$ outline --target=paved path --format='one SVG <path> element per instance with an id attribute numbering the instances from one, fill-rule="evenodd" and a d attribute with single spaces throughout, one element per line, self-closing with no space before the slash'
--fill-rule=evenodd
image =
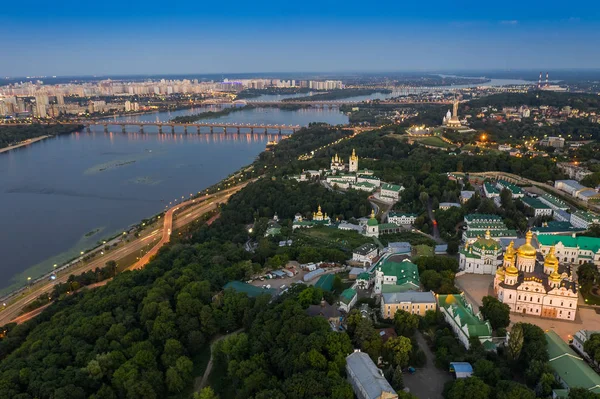
<path id="1" fill-rule="evenodd" d="M 38 137 L 34 138 L 33 138 L 17 144 L 0 149 L 0 153 L 6 152 L 20 147 L 26 146 L 35 142 L 43 140 L 52 136 L 46 135 Z"/>
<path id="2" fill-rule="evenodd" d="M 435 365 L 435 358 L 421 332 L 417 330 L 416 339 L 420 348 L 424 351 L 427 359 L 426 364 L 423 368 L 419 368 L 414 374 L 404 374 L 404 380 L 405 386 L 409 388 L 411 393 L 420 399 L 442 399 L 442 394 L 445 383 L 452 379 L 449 373 L 439 369 Z"/>
<path id="3" fill-rule="evenodd" d="M 242 332 L 243 328 L 228 334 L 220 336 L 212 340 L 210 349 L 211 351 L 211 355 L 208 363 L 204 373 L 202 377 L 197 377 L 194 382 L 194 392 L 198 392 L 206 386 L 207 381 L 212 369 L 213 361 L 213 348 L 216 343 L 232 335 Z"/>
<path id="4" fill-rule="evenodd" d="M 144 236 L 123 245 L 100 257 L 96 257 L 87 264 L 71 272 L 61 273 L 55 280 L 27 293 L 13 303 L 10 304 L 0 312 L 0 327 L 12 321 L 25 322 L 39 313 L 29 313 L 20 317 L 23 307 L 34 301 L 42 294 L 52 291 L 55 284 L 66 282 L 71 274 L 80 274 L 90 270 L 94 270 L 98 267 L 102 268 L 108 260 L 119 260 L 132 253 L 140 251 L 153 242 L 162 231 L 161 240 L 137 262 L 127 270 L 139 269 L 146 265 L 162 246 L 169 242 L 173 226 L 173 213 L 182 207 L 199 202 L 203 204 L 214 197 L 214 201 L 194 209 L 177 220 L 177 228 L 194 220 L 202 214 L 216 208 L 217 203 L 224 203 L 236 192 L 246 186 L 249 182 L 245 183 L 211 195 L 179 204 L 169 209 L 164 215 L 162 228 L 151 231 Z M 93 285 L 93 287 L 105 285 L 110 279 Z"/>

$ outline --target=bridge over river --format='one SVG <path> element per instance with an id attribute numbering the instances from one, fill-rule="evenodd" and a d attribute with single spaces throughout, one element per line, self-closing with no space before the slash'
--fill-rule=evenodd
<path id="1" fill-rule="evenodd" d="M 229 131 L 234 131 L 239 134 L 245 132 L 271 134 L 275 133 L 281 135 L 294 133 L 302 127 L 298 125 L 272 124 L 246 124 L 224 123 L 183 123 L 169 122 L 113 121 L 83 120 L 77 122 L 84 125 L 89 131 L 91 126 L 103 126 L 105 131 L 108 131 L 109 126 L 119 126 L 125 133 L 128 126 L 138 126 L 140 132 L 144 133 L 144 127 L 153 126 L 158 128 L 159 134 L 163 134 L 165 130 L 175 134 L 175 127 L 183 127 L 184 133 L 195 132 L 200 134 L 203 128 L 213 134 L 216 128 L 218 133 L 226 133 Z"/>

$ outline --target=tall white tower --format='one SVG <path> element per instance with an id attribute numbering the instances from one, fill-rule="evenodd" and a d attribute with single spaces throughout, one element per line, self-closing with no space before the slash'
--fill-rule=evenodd
<path id="1" fill-rule="evenodd" d="M 358 156 L 357 158 L 354 148 L 351 157 L 350 155 L 349 162 L 349 172 L 357 172 L 358 170 Z"/>

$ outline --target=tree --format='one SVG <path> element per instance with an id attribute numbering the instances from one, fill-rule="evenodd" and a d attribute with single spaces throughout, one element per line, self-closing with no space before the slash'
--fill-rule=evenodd
<path id="1" fill-rule="evenodd" d="M 586 291 L 588 290 L 598 282 L 600 275 L 596 266 L 592 263 L 586 263 L 578 267 L 577 272 L 579 285 L 580 283 Z"/>
<path id="2" fill-rule="evenodd" d="M 488 399 L 490 396 L 491 388 L 480 379 L 477 377 L 470 377 L 468 378 L 458 379 L 451 386 L 446 397 L 448 399 Z"/>
<path id="3" fill-rule="evenodd" d="M 588 390 L 584 388 L 571 388 L 569 391 L 568 399 L 600 399 L 600 394 L 595 393 Z"/>
<path id="4" fill-rule="evenodd" d="M 590 338 L 584 343 L 584 349 L 587 354 L 598 363 L 600 360 L 600 334 L 592 334 Z"/>
<path id="5" fill-rule="evenodd" d="M 512 329 L 507 345 L 507 353 L 509 360 L 516 361 L 520 358 L 520 355 L 523 347 L 524 341 L 523 329 L 521 324 L 517 323 Z"/>
<path id="6" fill-rule="evenodd" d="M 496 395 L 496 399 L 535 399 L 536 397 L 535 392 L 526 387 L 526 386 L 513 381 L 502 380 L 498 382 L 495 389 Z"/>
<path id="7" fill-rule="evenodd" d="M 438 291 L 441 284 L 442 278 L 440 274 L 434 270 L 425 270 L 420 277 L 421 282 L 426 290 L 431 291 Z"/>
<path id="8" fill-rule="evenodd" d="M 211 387 L 205 387 L 199 392 L 194 393 L 194 399 L 219 399 L 219 397 L 214 391 Z"/>
<path id="9" fill-rule="evenodd" d="M 384 349 L 388 357 L 391 361 L 394 366 L 404 367 L 408 365 L 409 357 L 412 350 L 412 344 L 409 338 L 402 336 L 401 336 L 388 339 L 384 345 Z"/>
<path id="10" fill-rule="evenodd" d="M 397 310 L 394 316 L 394 326 L 397 334 L 407 337 L 412 337 L 415 331 L 419 325 L 419 316 L 415 314 L 412 314 L 402 310 Z"/>
<path id="11" fill-rule="evenodd" d="M 479 378 L 483 380 L 486 384 L 493 385 L 500 380 L 500 371 L 496 365 L 493 362 L 486 359 L 479 359 L 474 365 L 474 375 Z"/>
<path id="12" fill-rule="evenodd" d="M 482 304 L 483 304 L 480 308 L 480 310 L 485 319 L 489 320 L 491 325 L 494 330 L 507 327 L 510 323 L 510 308 L 508 305 L 501 302 L 496 298 L 492 296 L 484 296 L 482 300 Z"/>
<path id="13" fill-rule="evenodd" d="M 392 387 L 396 390 L 402 390 L 404 387 L 403 374 L 401 366 L 397 366 L 394 370 L 392 380 Z"/>

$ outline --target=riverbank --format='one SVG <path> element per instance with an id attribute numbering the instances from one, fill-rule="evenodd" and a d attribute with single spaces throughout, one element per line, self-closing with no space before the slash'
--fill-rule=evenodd
<path id="1" fill-rule="evenodd" d="M 378 93 L 388 94 L 392 93 L 392 90 L 386 89 L 381 89 L 336 89 L 325 93 L 315 94 L 311 96 L 300 97 L 285 99 L 281 102 L 287 102 L 291 101 L 295 102 L 302 101 L 333 101 L 348 98 L 360 96 L 366 96 Z"/>
<path id="2" fill-rule="evenodd" d="M 37 124 L 27 125 L 12 124 L 0 125 L 0 153 L 28 145 L 35 142 L 43 140 L 49 137 L 71 133 L 84 128 L 84 125 L 74 124 L 67 124 L 45 125 L 38 123 Z"/>
<path id="3" fill-rule="evenodd" d="M 247 105 L 242 107 L 235 107 L 226 108 L 222 110 L 218 111 L 211 111 L 203 112 L 196 114 L 184 116 L 179 116 L 172 119 L 171 118 L 171 122 L 178 123 L 191 123 L 195 122 L 199 120 L 206 119 L 216 118 L 228 115 L 235 112 L 245 110 L 252 109 L 255 107 L 251 105 Z"/>
<path id="4" fill-rule="evenodd" d="M 30 139 L 27 140 L 18 144 L 13 145 L 6 147 L 0 149 L 0 153 L 6 152 L 14 149 L 29 145 L 36 142 L 37 142 L 53 136 L 48 135 L 44 135 L 36 138 Z"/>

